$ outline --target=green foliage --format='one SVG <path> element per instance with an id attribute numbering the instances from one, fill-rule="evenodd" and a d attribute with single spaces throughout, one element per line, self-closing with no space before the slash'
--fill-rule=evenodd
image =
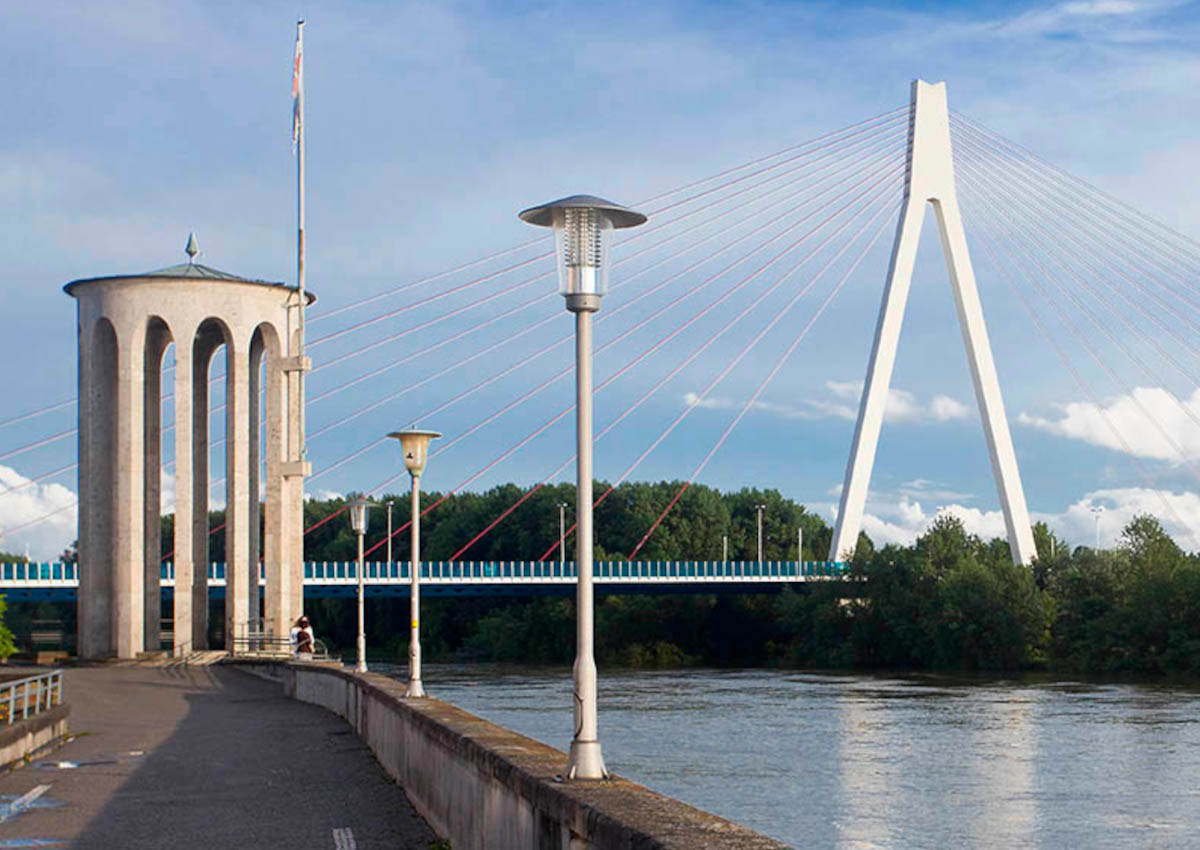
<path id="1" fill-rule="evenodd" d="M 7 605 L 5 598 L 0 595 L 0 659 L 4 659 L 10 656 L 16 651 L 16 647 L 13 633 L 4 622 Z"/>
<path id="2" fill-rule="evenodd" d="M 1152 516 L 1131 520 L 1115 550 L 1071 549 L 1042 523 L 1033 528 L 1038 557 L 1033 565 L 1013 566 L 1006 541 L 978 539 L 953 517 L 939 516 L 913 546 L 877 546 L 861 534 L 846 582 L 795 584 L 776 594 L 647 596 L 600 595 L 596 607 L 596 653 L 600 664 L 640 667 L 781 665 L 832 668 L 869 667 L 908 669 L 1123 671 L 1200 673 L 1200 557 L 1182 551 Z M 823 560 L 832 539 L 831 528 L 819 517 L 773 490 L 744 489 L 730 494 L 694 484 L 637 554 L 641 560 L 720 560 L 725 535 L 731 560 L 757 558 L 757 504 L 764 504 L 764 557 L 769 560 L 795 560 L 797 526 L 803 527 L 804 559 Z M 569 664 L 574 656 L 574 601 L 568 597 L 428 599 L 423 602 L 423 647 L 428 658 Z M 451 495 L 424 517 L 422 554 L 425 560 L 526 560 L 557 557 L 559 504 L 568 503 L 567 524 L 573 523 L 574 487 L 566 484 L 541 487 L 478 541 L 458 551 L 527 491 L 509 483 L 484 492 Z M 623 483 L 605 497 L 595 512 L 597 559 L 622 559 L 631 552 L 683 482 Z M 408 604 L 406 599 L 368 599 L 368 642 L 398 661 L 407 656 Z M 353 646 L 356 618 L 352 600 L 309 600 L 307 607 L 327 645 Z M 315 560 L 348 560 L 356 557 L 356 542 L 344 513 L 325 522 L 306 537 L 306 557 Z M 366 542 L 376 560 L 384 557 L 385 511 L 373 510 Z M 306 527 L 327 518 L 344 506 L 340 500 L 305 502 Z M 379 497 L 394 502 L 394 529 L 400 530 L 410 514 L 408 493 Z M 393 537 L 393 559 L 409 558 L 409 535 L 405 529 Z M 435 492 L 422 496 L 426 509 L 443 498 Z M 597 497 L 611 489 L 603 482 L 595 482 Z M 224 541 L 217 534 L 210 543 L 218 554 Z M 573 537 L 567 536 L 567 558 L 573 558 Z"/>

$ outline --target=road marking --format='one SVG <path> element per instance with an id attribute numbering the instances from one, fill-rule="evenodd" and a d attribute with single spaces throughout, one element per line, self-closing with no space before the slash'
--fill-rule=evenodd
<path id="1" fill-rule="evenodd" d="M 335 850 L 356 850 L 357 846 L 352 831 L 349 827 L 333 828 L 332 833 Z"/>
<path id="2" fill-rule="evenodd" d="M 6 806 L 4 810 L 0 810 L 0 822 L 6 821 L 10 818 L 19 814 L 38 798 L 51 788 L 50 784 L 41 784 L 36 786 L 29 791 Z"/>

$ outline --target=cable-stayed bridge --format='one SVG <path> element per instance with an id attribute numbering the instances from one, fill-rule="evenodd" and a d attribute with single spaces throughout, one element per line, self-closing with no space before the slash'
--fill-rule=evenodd
<path id="1" fill-rule="evenodd" d="M 596 496 L 597 508 L 653 458 L 670 457 L 681 485 L 620 548 L 629 560 L 656 556 L 655 534 L 716 458 L 736 453 L 729 439 L 780 375 L 806 353 L 801 347 L 848 289 L 885 289 L 855 430 L 832 553 L 809 553 L 836 561 L 858 537 L 926 201 L 934 202 L 1014 559 L 1027 562 L 1034 556 L 1029 519 L 997 378 L 1023 380 L 994 362 L 975 279 L 985 282 L 987 299 L 1009 298 L 1028 319 L 1003 331 L 1045 352 L 1045 370 L 1060 369 L 1087 403 L 1103 443 L 1123 452 L 1136 479 L 1157 496 L 1165 522 L 1186 529 L 1174 494 L 1162 488 L 1144 457 L 1161 458 L 1193 473 L 1200 414 L 1189 402 L 1197 387 L 1200 245 L 960 113 L 937 103 L 920 108 L 917 96 L 908 104 L 637 202 L 651 220 L 618 241 L 614 253 L 614 287 L 598 315 L 597 444 L 607 445 L 615 434 L 637 449 L 600 470 L 612 484 Z M 531 483 L 506 508 L 479 528 L 464 530 L 454 552 L 438 553 L 452 564 L 492 557 L 492 537 L 576 460 L 565 440 L 574 406 L 566 401 L 570 334 L 552 286 L 553 266 L 544 239 L 533 239 L 352 302 L 310 312 L 308 351 L 313 360 L 306 406 L 310 492 L 348 470 L 374 475 L 356 490 L 381 494 L 405 476 L 384 434 L 400 421 L 438 424 L 447 434 L 431 455 L 431 465 L 465 470 L 421 514 L 435 513 L 455 494 L 515 476 Z M 80 436 L 67 422 L 75 402 L 67 399 L 0 420 L 0 462 L 30 470 L 28 478 L 0 491 L 3 500 L 76 475 L 78 461 L 38 464 Z M 217 371 L 203 375 L 212 394 L 209 448 L 221 451 L 227 377 Z M 77 510 L 68 501 L 51 511 L 5 526 L 8 538 Z M 169 442 L 177 420 L 174 395 L 161 394 L 162 440 Z M 544 551 L 503 554 L 546 563 L 559 544 L 548 524 Z M 218 498 L 235 485 L 226 474 L 203 482 L 205 498 Z M 695 425 L 700 409 L 724 416 L 724 428 L 711 434 Z M 365 555 L 378 558 L 387 543 L 376 530 Z M 734 400 L 720 396 L 736 377 L 746 389 Z M 175 370 L 169 345 L 159 371 L 163 380 Z M 178 471 L 168 451 L 160 464 L 168 477 Z M 302 529 L 306 535 L 337 519 L 337 513 Z M 894 231 L 891 263 L 883 265 L 888 232 Z M 1150 434 L 1154 452 L 1134 451 Z M 743 376 L 750 363 L 760 364 L 752 381 Z M 398 542 L 409 524 L 392 529 Z"/>

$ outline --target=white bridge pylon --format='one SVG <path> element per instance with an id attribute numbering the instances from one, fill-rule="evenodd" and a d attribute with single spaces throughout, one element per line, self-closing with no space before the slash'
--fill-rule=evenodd
<path id="1" fill-rule="evenodd" d="M 1028 565 L 1037 556 L 1029 517 L 960 213 L 954 175 L 945 83 L 930 84 L 917 79 L 912 86 L 910 127 L 905 200 L 896 235 L 831 548 L 829 559 L 853 555 L 859 536 L 916 255 L 927 202 L 932 204 L 935 212 L 995 478 L 1004 515 L 1013 562 Z"/>

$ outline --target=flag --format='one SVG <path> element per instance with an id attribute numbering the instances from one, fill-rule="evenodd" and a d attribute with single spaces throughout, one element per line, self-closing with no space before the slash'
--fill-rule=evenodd
<path id="1" fill-rule="evenodd" d="M 295 50 L 292 86 L 293 110 L 293 149 L 298 143 L 302 127 L 303 58 L 302 29 L 304 23 L 303 19 L 297 23 L 297 36 Z"/>

